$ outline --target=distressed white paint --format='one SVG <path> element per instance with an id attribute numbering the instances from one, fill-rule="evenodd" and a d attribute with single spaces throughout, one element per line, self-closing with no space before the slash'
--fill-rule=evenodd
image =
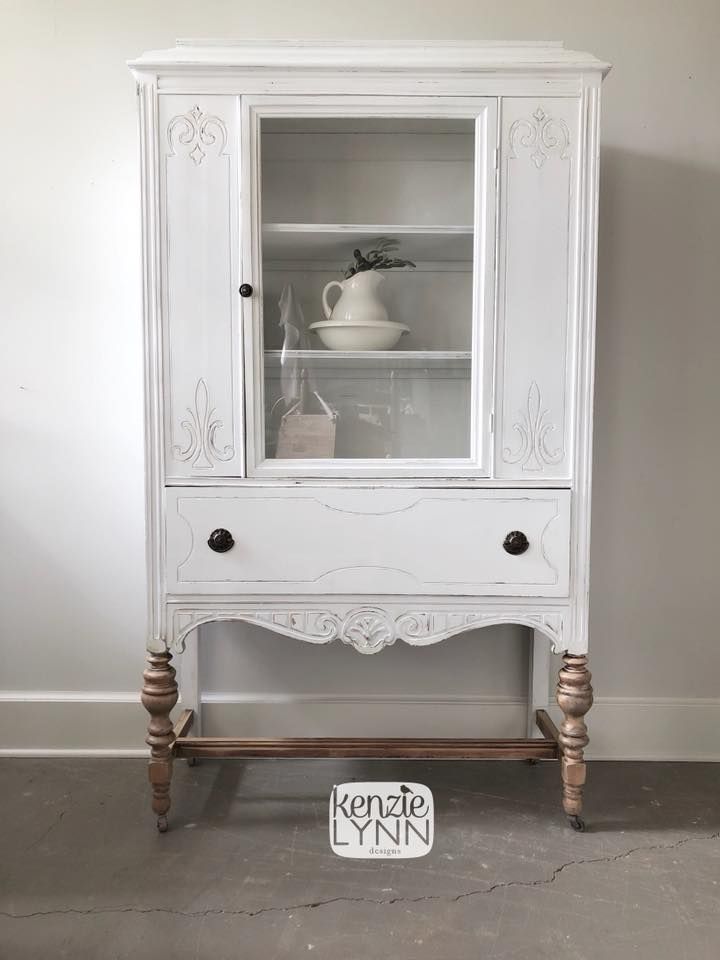
<path id="1" fill-rule="evenodd" d="M 230 97 L 205 97 L 199 102 L 188 96 L 166 96 L 159 101 L 157 126 L 152 137 L 158 141 L 160 217 L 159 231 L 160 267 L 158 296 L 162 306 L 164 450 L 167 477 L 237 475 L 243 472 L 242 380 L 237 289 L 240 268 L 238 246 L 240 184 L 238 174 L 239 139 L 237 99 Z"/>
<path id="2" fill-rule="evenodd" d="M 585 574 L 588 518 L 589 471 L 582 461 L 581 482 L 576 481 L 570 433 L 576 405 L 582 407 L 579 450 L 584 451 L 591 427 L 591 371 L 574 352 L 577 343 L 592 350 L 595 287 L 586 280 L 594 272 L 595 168 L 579 129 L 597 131 L 596 102 L 585 97 L 459 98 L 453 90 L 453 70 L 428 101 L 415 71 L 397 69 L 380 98 L 362 93 L 363 76 L 387 56 L 348 49 L 341 68 L 331 47 L 317 51 L 280 45 L 267 59 L 279 75 L 320 63 L 338 77 L 353 69 L 358 92 L 343 98 L 327 96 L 322 84 L 301 96 L 247 94 L 242 88 L 244 59 L 255 56 L 254 46 L 211 46 L 192 49 L 185 44 L 164 58 L 153 54 L 132 64 L 146 103 L 141 126 L 146 155 L 165 133 L 169 153 L 159 171 L 147 160 L 142 170 L 148 252 L 159 233 L 162 270 L 146 255 L 149 442 L 155 446 L 163 427 L 151 418 L 169 403 L 163 429 L 172 435 L 177 397 L 196 378 L 194 419 L 181 423 L 192 446 L 170 445 L 169 454 L 197 469 L 236 477 L 237 489 L 208 492 L 168 489 L 166 513 L 162 514 L 162 484 L 178 475 L 151 454 L 148 514 L 168 519 L 151 528 L 151 650 L 179 640 L 175 629 L 167 633 L 167 604 L 175 594 L 194 598 L 198 614 L 185 613 L 192 625 L 233 616 L 232 605 L 213 611 L 210 600 L 242 589 L 266 598 L 262 607 L 236 606 L 237 616 L 316 642 L 338 636 L 365 654 L 401 640 L 440 639 L 458 631 L 451 605 L 432 613 L 437 596 L 477 597 L 475 614 L 462 613 L 464 629 L 497 619 L 492 597 L 517 598 L 503 610 L 509 621 L 545 624 L 542 599 L 557 598 L 553 639 L 556 649 L 587 650 Z M 291 130 L 295 118 L 314 118 L 320 126 L 332 117 L 365 125 L 394 118 L 475 119 L 470 454 L 467 460 L 268 461 L 264 457 L 261 122 Z M 579 90 L 596 89 L 606 66 L 549 46 L 538 60 L 533 46 L 527 62 L 518 50 L 476 49 L 473 62 L 477 75 L 509 80 L 517 70 L 536 79 L 539 92 L 548 71 L 575 72 Z M 306 479 L 288 493 L 275 486 L 254 495 L 245 484 L 234 446 L 217 444 L 224 423 L 208 414 L 211 394 L 231 400 L 238 382 L 246 383 L 248 474 L 255 477 L 347 478 L 334 492 L 311 488 Z M 233 306 L 227 300 L 233 272 L 216 274 L 216 265 L 235 261 L 235 237 L 242 237 L 240 280 L 252 284 L 255 294 L 243 302 L 244 355 L 234 348 Z M 443 476 L 513 480 L 516 491 L 441 489 Z M 415 494 L 381 489 L 385 478 L 437 476 L 439 490 Z M 446 50 L 427 48 L 401 56 L 406 68 L 415 57 L 428 77 L 443 66 Z M 219 526 L 237 535 L 234 550 L 220 555 L 208 549 L 207 536 Z M 524 530 L 532 546 L 518 558 L 503 552 L 502 542 L 509 530 Z M 209 94 L 202 89 L 221 65 L 224 76 L 241 84 L 237 93 Z M 543 475 L 568 480 L 569 492 L 519 491 Z M 180 71 L 198 94 L 163 94 L 162 78 Z M 195 259 L 211 285 L 194 300 L 185 273 Z M 157 378 L 157 341 L 162 341 L 170 377 Z M 148 214 L 148 200 L 160 189 L 159 222 Z M 401 594 L 415 601 L 397 614 L 388 607 Z M 164 321 L 160 336 L 153 300 L 159 289 Z M 350 489 L 359 477 L 376 478 L 367 491 Z M 500 439 L 493 463 L 488 454 L 492 430 Z M 308 607 L 308 594 L 327 597 L 319 608 Z M 358 598 L 350 608 L 340 609 L 343 595 Z M 197 173 L 205 165 L 215 174 L 205 182 Z M 399 95 L 396 77 L 416 96 Z M 168 179 L 167 166 L 182 172 L 177 181 Z M 193 373 L 174 383 L 175 368 Z M 504 446 L 513 430 L 520 447 Z M 233 132 L 238 111 L 242 117 L 239 138 Z M 231 183 L 233 169 L 243 188 Z"/>
<path id="3" fill-rule="evenodd" d="M 172 489 L 167 491 L 167 587 L 169 594 L 249 592 L 279 597 L 312 594 L 363 595 L 369 599 L 388 595 L 569 596 L 570 495 L 568 491 L 405 491 L 378 489 L 329 490 L 305 485 L 291 488 L 218 490 L 209 491 Z M 522 529 L 531 543 L 526 553 L 511 557 L 502 547 L 507 532 Z M 215 553 L 206 542 L 211 531 L 221 527 L 231 531 L 236 545 L 227 553 Z"/>
<path id="4" fill-rule="evenodd" d="M 244 68 L 259 68 L 279 73 L 289 68 L 304 70 L 323 69 L 343 74 L 346 70 L 416 70 L 424 73 L 470 71 L 496 74 L 533 71 L 538 76 L 566 72 L 574 74 L 596 70 L 606 73 L 610 66 L 590 54 L 565 49 L 561 41 L 527 41 L 512 43 L 469 44 L 461 42 L 402 43 L 364 43 L 330 40 L 278 40 L 270 42 L 257 40 L 178 39 L 175 48 L 148 52 L 130 63 L 133 67 L 162 74 L 235 73 Z"/>
<path id="5" fill-rule="evenodd" d="M 501 132 L 500 224 L 498 274 L 498 326 L 496 424 L 496 476 L 513 481 L 542 476 L 562 479 L 572 477 L 572 422 L 575 360 L 573 350 L 577 327 L 576 292 L 580 264 L 576 261 L 579 171 L 583 156 L 578 140 L 580 105 L 575 98 L 503 98 Z"/>

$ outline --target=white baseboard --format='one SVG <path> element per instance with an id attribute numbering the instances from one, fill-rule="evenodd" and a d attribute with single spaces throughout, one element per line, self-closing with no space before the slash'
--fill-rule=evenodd
<path id="1" fill-rule="evenodd" d="M 524 736 L 526 709 L 525 700 L 511 697 L 425 697 L 304 695 L 223 693 L 203 695 L 204 732 L 211 735 L 284 736 L 424 736 L 461 737 Z M 144 744 L 146 717 L 136 692 L 70 691 L 0 691 L 0 756 L 53 757 L 141 757 L 147 754 Z M 598 697 L 588 717 L 591 741 L 587 754 L 588 759 L 720 761 L 720 699 L 642 698 Z M 556 706 L 549 707 L 557 723 L 560 718 Z"/>

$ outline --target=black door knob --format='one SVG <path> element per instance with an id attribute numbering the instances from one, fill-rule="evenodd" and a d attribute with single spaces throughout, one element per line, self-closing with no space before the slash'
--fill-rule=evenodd
<path id="1" fill-rule="evenodd" d="M 508 533 L 503 542 L 503 549 L 508 553 L 512 555 L 519 555 L 525 552 L 529 547 L 529 541 L 525 534 L 521 531 L 512 531 Z"/>
<path id="2" fill-rule="evenodd" d="M 247 298 L 251 297 L 253 293 L 253 286 L 247 283 L 242 283 L 239 288 L 239 293 L 243 298 Z"/>
<path id="3" fill-rule="evenodd" d="M 230 532 L 226 529 L 222 528 L 218 528 L 211 533 L 208 541 L 208 545 L 213 552 L 223 553 L 229 551 L 234 546 L 235 542 Z"/>

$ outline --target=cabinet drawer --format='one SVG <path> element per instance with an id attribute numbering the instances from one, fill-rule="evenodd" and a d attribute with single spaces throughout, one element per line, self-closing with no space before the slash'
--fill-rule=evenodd
<path id="1" fill-rule="evenodd" d="M 196 593 L 215 594 L 394 594 L 567 596 L 569 580 L 570 491 L 343 489 L 304 487 L 300 488 L 167 489 L 167 589 L 170 594 Z M 210 534 L 219 527 L 230 532 L 235 544 L 226 552 L 215 552 L 207 545 Z M 530 544 L 519 556 L 507 553 L 502 544 L 510 531 L 523 531 Z"/>

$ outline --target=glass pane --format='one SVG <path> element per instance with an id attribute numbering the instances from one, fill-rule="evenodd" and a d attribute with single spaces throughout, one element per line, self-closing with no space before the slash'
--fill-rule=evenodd
<path id="1" fill-rule="evenodd" d="M 277 118 L 261 120 L 265 447 L 266 459 L 453 459 L 470 457 L 475 123 L 473 119 L 395 118 Z"/>

